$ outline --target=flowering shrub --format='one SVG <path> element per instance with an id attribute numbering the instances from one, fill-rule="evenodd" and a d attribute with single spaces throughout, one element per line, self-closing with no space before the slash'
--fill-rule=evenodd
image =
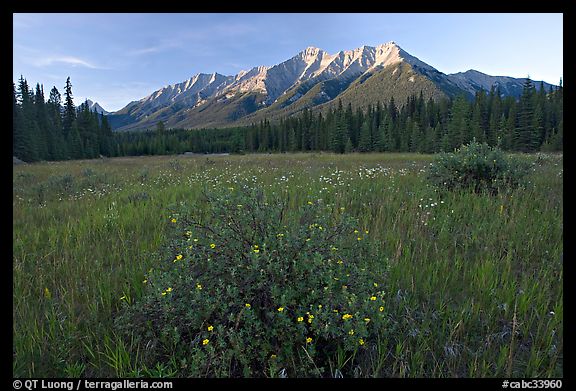
<path id="1" fill-rule="evenodd" d="M 308 201 L 296 212 L 289 212 L 286 200 L 276 196 L 266 196 L 260 191 L 244 187 L 206 195 L 199 205 L 182 206 L 167 219 L 173 231 L 173 238 L 166 247 L 162 263 L 147 275 L 145 293 L 141 300 L 130 306 L 117 318 L 117 326 L 122 330 L 130 330 L 146 348 L 152 362 L 178 358 L 182 376 L 269 376 L 278 374 L 292 376 L 322 376 L 330 374 L 330 367 L 338 355 L 349 354 L 376 344 L 377 334 L 383 330 L 386 320 L 383 266 L 376 255 L 367 229 L 361 227 L 340 209 L 333 211 L 318 201 Z"/>
<path id="2" fill-rule="evenodd" d="M 529 168 L 527 164 L 506 154 L 498 148 L 473 141 L 469 144 L 463 146 L 454 153 L 443 153 L 438 155 L 430 165 L 428 172 L 428 178 L 435 186 L 449 190 L 460 189 L 471 189 L 477 193 L 485 191 L 495 195 L 501 189 L 508 187 L 516 187 L 522 184 L 522 179 L 527 173 Z"/>

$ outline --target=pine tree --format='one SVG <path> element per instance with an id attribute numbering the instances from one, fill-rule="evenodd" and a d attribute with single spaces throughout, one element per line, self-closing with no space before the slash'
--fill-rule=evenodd
<path id="1" fill-rule="evenodd" d="M 50 92 L 49 98 L 46 106 L 47 109 L 51 132 L 52 147 L 52 153 L 53 159 L 58 160 L 64 159 L 68 156 L 67 147 L 63 134 L 62 123 L 62 113 L 61 96 L 55 85 Z"/>
<path id="2" fill-rule="evenodd" d="M 108 121 L 107 116 L 101 114 L 100 119 L 100 154 L 107 156 L 112 156 L 113 150 L 113 133 L 110 125 Z"/>
<path id="3" fill-rule="evenodd" d="M 16 141 L 15 143 L 16 138 L 20 136 L 21 132 L 20 127 L 20 118 L 19 107 L 17 102 L 15 89 L 15 84 L 13 83 L 12 99 L 13 101 L 13 126 L 12 143 L 13 155 L 15 155 L 14 148 L 15 150 Z"/>
<path id="4" fill-rule="evenodd" d="M 17 126 L 13 128 L 13 155 L 24 161 L 31 162 L 38 160 L 38 155 L 36 145 L 36 141 L 34 137 L 35 124 L 34 117 L 33 94 L 29 88 L 26 80 L 21 76 L 17 93 L 19 104 L 18 114 L 16 118 L 17 122 Z"/>
<path id="5" fill-rule="evenodd" d="M 290 128 L 288 138 L 288 150 L 291 152 L 293 152 L 297 150 L 297 145 L 295 132 L 294 128 Z"/>
<path id="6" fill-rule="evenodd" d="M 349 136 L 345 145 L 344 152 L 345 153 L 349 153 L 353 152 L 353 147 L 352 142 Z"/>
<path id="7" fill-rule="evenodd" d="M 458 95 L 452 106 L 450 121 L 448 121 L 448 128 L 445 141 L 444 142 L 445 146 L 448 150 L 452 150 L 461 146 L 461 145 L 471 141 L 472 137 L 469 126 L 469 105 L 464 95 Z"/>
<path id="8" fill-rule="evenodd" d="M 514 149 L 523 152 L 533 152 L 539 147 L 537 130 L 534 127 L 535 91 L 535 87 L 528 76 L 523 86 L 523 90 L 519 102 L 518 121 L 518 125 L 515 130 L 513 144 Z"/>
<path id="9" fill-rule="evenodd" d="M 64 110 L 63 117 L 63 125 L 64 137 L 68 140 L 73 124 L 76 119 L 76 110 L 73 102 L 72 85 L 70 81 L 70 77 L 68 77 L 66 81 L 65 92 Z"/>
<path id="10" fill-rule="evenodd" d="M 472 137 L 478 142 L 482 143 L 486 142 L 486 135 L 483 128 L 482 123 L 482 117 L 481 110 L 479 105 L 475 104 L 473 109 L 472 116 L 470 123 L 470 128 Z"/>
<path id="11" fill-rule="evenodd" d="M 360 136 L 358 144 L 358 150 L 361 152 L 369 152 L 373 150 L 372 139 L 370 129 L 370 125 L 368 124 L 368 120 L 365 120 L 361 127 L 360 132 Z"/>
<path id="12" fill-rule="evenodd" d="M 346 119 L 342 116 L 337 119 L 333 133 L 331 144 L 331 148 L 333 152 L 340 153 L 344 153 L 346 140 L 349 138 L 346 131 Z"/>
<path id="13" fill-rule="evenodd" d="M 37 151 L 39 159 L 46 160 L 52 160 L 52 149 L 48 117 L 46 107 L 43 88 L 38 82 L 36 88 L 36 92 L 34 97 L 35 119 L 35 129 L 34 136 L 36 140 Z"/>

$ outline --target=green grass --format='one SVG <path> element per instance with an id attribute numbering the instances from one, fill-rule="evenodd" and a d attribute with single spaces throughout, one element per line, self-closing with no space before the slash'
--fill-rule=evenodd
<path id="1" fill-rule="evenodd" d="M 381 246 L 382 264 L 389 265 L 386 307 L 390 317 L 390 328 L 361 362 L 351 357 L 335 357 L 334 366 L 340 368 L 346 361 L 362 377 L 563 377 L 563 276 L 562 253 L 563 241 L 562 156 L 524 157 L 534 163 L 528 187 L 494 195 L 438 192 L 426 184 L 424 172 L 432 156 L 407 154 L 332 155 L 328 154 L 293 154 L 214 157 L 145 157 L 50 163 L 13 166 L 13 376 L 48 377 L 178 376 L 178 363 L 168 358 L 154 367 L 144 366 L 142 347 L 119 337 L 112 326 L 115 313 L 142 297 L 144 274 L 160 261 L 154 255 L 167 237 L 170 206 L 184 200 L 196 200 L 203 188 L 220 188 L 246 178 L 266 190 L 284 191 L 292 208 L 297 208 L 311 199 L 321 199 L 354 214 Z"/>

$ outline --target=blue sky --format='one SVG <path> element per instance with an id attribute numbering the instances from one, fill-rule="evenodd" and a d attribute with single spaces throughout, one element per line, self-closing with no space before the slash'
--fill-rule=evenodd
<path id="1" fill-rule="evenodd" d="M 75 102 L 79 104 L 87 98 L 98 102 L 108 111 L 119 110 L 131 101 L 140 99 L 166 85 L 183 81 L 200 72 L 232 75 L 258 65 L 273 65 L 290 58 L 308 46 L 316 46 L 330 53 L 393 41 L 409 53 L 446 74 L 473 69 L 489 74 L 531 78 L 557 84 L 563 75 L 563 14 L 359 14 L 318 13 L 312 14 L 88 14 L 28 14 L 13 14 L 13 81 L 17 81 L 21 74 L 34 86 L 39 81 L 47 92 L 55 85 L 62 93 L 67 75 L 71 77 Z"/>

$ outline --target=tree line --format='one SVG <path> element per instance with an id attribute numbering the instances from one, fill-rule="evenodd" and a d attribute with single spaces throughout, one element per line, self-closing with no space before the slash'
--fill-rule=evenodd
<path id="1" fill-rule="evenodd" d="M 546 91 L 543 86 L 537 91 L 531 80 L 527 78 L 520 98 L 502 97 L 498 88 L 494 87 L 488 92 L 480 89 L 471 100 L 463 95 L 454 98 L 437 101 L 424 99 L 422 94 L 410 97 L 400 108 L 392 97 L 386 104 L 376 103 L 365 110 L 355 109 L 349 104 L 344 108 L 341 102 L 325 113 L 314 114 L 309 110 L 304 110 L 300 115 L 287 118 L 275 123 L 265 120 L 251 126 L 234 128 L 190 130 L 180 129 L 166 129 L 163 123 L 159 122 L 156 129 L 145 132 L 129 132 L 116 134 L 119 155 L 142 155 L 175 154 L 188 151 L 198 153 L 214 153 L 328 151 L 339 153 L 356 152 L 409 152 L 432 153 L 452 150 L 475 139 L 508 151 L 532 152 L 541 151 L 561 151 L 563 147 L 563 91 L 561 86 Z"/>
<path id="2" fill-rule="evenodd" d="M 28 94 L 25 98 L 22 91 L 28 91 L 22 78 L 14 103 L 14 152 L 21 151 L 33 145 L 37 151 L 37 159 L 52 160 L 95 157 L 99 154 L 111 156 L 164 155 L 188 152 L 201 153 L 228 153 L 330 151 L 338 153 L 359 152 L 409 152 L 432 153 L 450 151 L 475 139 L 508 151 L 532 152 L 541 151 L 561 151 L 563 147 L 563 85 L 545 90 L 542 83 L 538 91 L 528 77 L 519 99 L 501 96 L 498 87 L 478 91 L 472 100 L 462 94 L 453 99 L 425 100 L 422 93 L 399 104 L 392 97 L 388 102 L 369 105 L 366 109 L 354 108 L 349 104 L 344 108 L 341 101 L 324 113 L 314 113 L 307 109 L 298 115 L 282 119 L 274 123 L 264 120 L 250 126 L 213 129 L 166 129 L 162 122 L 149 131 L 112 133 L 105 117 L 90 112 L 85 104 L 79 111 L 74 110 L 67 80 L 66 99 L 62 108 L 54 88 L 47 103 L 43 105 L 43 91 L 37 84 L 36 95 Z M 16 143 L 16 117 L 19 121 L 20 144 Z M 64 146 L 64 151 L 56 153 L 49 146 Z M 30 145 L 30 137 L 34 135 L 35 142 Z M 29 155 L 14 155 L 23 159 Z M 42 106 L 48 114 L 42 114 Z M 58 137 L 61 143 L 53 143 Z"/>
<path id="3" fill-rule="evenodd" d="M 26 79 L 20 77 L 17 89 L 13 82 L 12 96 L 13 100 L 13 156 L 27 162 L 46 160 L 86 159 L 115 155 L 115 142 L 111 128 L 106 117 L 90 109 L 87 101 L 76 108 L 73 102 L 72 85 L 68 76 L 64 91 L 64 100 L 56 87 L 51 88 L 47 101 L 45 98 L 43 86 L 37 83 L 35 90 L 30 88 Z"/>

